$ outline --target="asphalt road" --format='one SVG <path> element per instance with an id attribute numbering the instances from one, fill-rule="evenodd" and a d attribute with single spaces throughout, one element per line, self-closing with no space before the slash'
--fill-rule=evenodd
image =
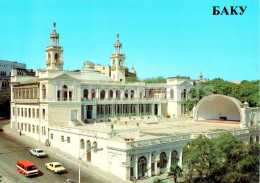
<path id="1" fill-rule="evenodd" d="M 14 138 L 3 131 L 4 132 L 0 132 L 0 169 L 1 175 L 5 177 L 12 182 L 24 182 L 29 183 L 27 182 L 48 183 L 65 183 L 68 178 L 72 179 L 76 182 L 78 182 L 78 167 L 76 164 L 66 160 L 66 159 L 56 155 L 53 153 L 48 153 L 48 158 L 37 158 L 34 156 L 30 155 L 29 150 L 36 147 L 32 147 L 28 144 L 18 141 Z M 26 159 L 37 165 L 40 172 L 38 176 L 30 178 L 25 177 L 25 175 L 21 174 L 16 168 L 16 164 L 18 160 L 22 160 Z M 82 169 L 81 172 L 81 182 L 88 183 L 96 183 L 109 182 L 108 180 L 101 177 L 98 177 L 92 173 Z M 45 164 L 49 162 L 54 162 L 58 161 L 65 167 L 68 172 L 63 174 L 55 174 L 49 170 L 46 169 Z"/>

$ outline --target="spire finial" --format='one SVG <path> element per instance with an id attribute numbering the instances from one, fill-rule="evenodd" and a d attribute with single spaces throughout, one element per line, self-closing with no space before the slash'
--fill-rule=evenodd
<path id="1" fill-rule="evenodd" d="M 119 43 L 119 32 L 117 35 L 117 40 Z"/>
<path id="2" fill-rule="evenodd" d="M 54 21 L 53 25 L 53 29 L 56 30 L 56 23 Z"/>

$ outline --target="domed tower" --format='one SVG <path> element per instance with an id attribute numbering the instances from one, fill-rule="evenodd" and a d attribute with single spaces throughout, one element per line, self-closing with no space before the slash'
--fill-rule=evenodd
<path id="1" fill-rule="evenodd" d="M 46 49 L 46 69 L 49 70 L 58 70 L 62 71 L 63 69 L 64 62 L 63 61 L 63 47 L 59 46 L 59 35 L 56 31 L 56 24 L 54 21 L 53 26 L 53 31 L 50 35 L 50 46 L 47 46 Z"/>
<path id="2" fill-rule="evenodd" d="M 118 42 L 114 43 L 114 54 L 111 55 L 111 78 L 116 81 L 125 81 L 125 54 L 123 54 L 121 53 L 122 49 L 122 43 L 119 42 L 119 34 L 117 34 L 117 41 Z"/>

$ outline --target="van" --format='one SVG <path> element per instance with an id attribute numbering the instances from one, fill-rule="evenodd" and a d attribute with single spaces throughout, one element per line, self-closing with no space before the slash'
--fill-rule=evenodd
<path id="1" fill-rule="evenodd" d="M 21 160 L 17 162 L 16 167 L 19 172 L 24 174 L 27 177 L 34 175 L 38 175 L 39 172 L 37 166 L 29 161 L 27 160 Z"/>

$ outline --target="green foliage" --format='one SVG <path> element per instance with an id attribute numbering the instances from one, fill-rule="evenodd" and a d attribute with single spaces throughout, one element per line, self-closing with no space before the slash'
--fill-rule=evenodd
<path id="1" fill-rule="evenodd" d="M 10 95 L 11 95 L 10 91 L 1 91 L 0 94 L 0 117 L 9 117 L 10 115 Z"/>
<path id="2" fill-rule="evenodd" d="M 232 183 L 239 182 L 258 182 L 259 172 L 259 144 L 254 143 L 250 145 L 246 145 L 239 141 L 231 134 L 227 133 L 219 136 L 217 139 L 210 140 L 205 137 L 201 136 L 186 145 L 183 150 L 185 156 L 184 161 L 184 166 L 187 170 L 186 177 L 189 181 L 198 182 L 218 182 L 216 183 L 228 182 Z"/>
<path id="3" fill-rule="evenodd" d="M 147 78 L 142 80 L 142 82 L 151 83 L 166 83 L 167 81 L 167 79 L 161 76 L 159 76 L 157 77 Z"/>
<path id="4" fill-rule="evenodd" d="M 168 175 L 170 176 L 174 176 L 175 183 L 177 183 L 177 178 L 178 176 L 182 176 L 182 171 L 178 164 L 174 164 L 170 167 L 170 171 Z"/>
<path id="5" fill-rule="evenodd" d="M 243 102 L 247 101 L 251 107 L 259 106 L 259 80 L 253 81 L 242 81 L 241 84 L 236 84 L 226 81 L 222 79 L 219 78 L 205 82 L 200 83 L 199 86 L 199 97 L 200 99 L 210 94 L 210 93 L 217 94 L 221 94 L 233 97 L 239 100 L 243 103 Z"/>
<path id="6" fill-rule="evenodd" d="M 139 82 L 140 81 L 138 77 L 134 76 L 129 76 L 127 77 L 126 78 L 126 82 Z"/>

